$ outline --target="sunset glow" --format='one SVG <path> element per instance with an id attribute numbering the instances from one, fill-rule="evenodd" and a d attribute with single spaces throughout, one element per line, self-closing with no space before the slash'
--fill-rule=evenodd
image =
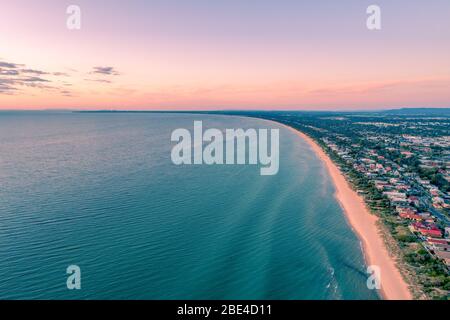
<path id="1" fill-rule="evenodd" d="M 400 107 L 450 107 L 450 1 L 376 1 L 382 9 L 383 30 L 371 31 L 366 28 L 366 8 L 373 2 L 356 0 L 342 1 L 261 1 L 231 0 L 227 1 L 185 0 L 138 1 L 46 0 L 33 2 L 18 0 L 2 3 L 3 16 L 0 20 L 0 109 L 151 109 L 370 109 Z M 81 8 L 82 30 L 68 30 L 66 26 L 66 7 L 75 3 Z"/>

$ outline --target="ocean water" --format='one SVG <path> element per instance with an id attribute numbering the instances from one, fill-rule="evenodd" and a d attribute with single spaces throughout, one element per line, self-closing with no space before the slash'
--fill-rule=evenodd
<path id="1" fill-rule="evenodd" d="M 377 293 L 367 289 L 364 261 L 359 242 L 347 223 L 339 205 L 333 196 L 334 188 L 325 168 L 305 142 L 290 131 L 280 127 L 280 172 L 274 176 L 260 176 L 258 165 L 174 166 L 170 159 L 172 130 L 179 128 L 193 129 L 193 120 L 203 120 L 204 127 L 225 128 L 270 128 L 278 126 L 260 120 L 223 116 L 176 114 L 144 114 L 106 113 L 96 114 L 62 113 L 0 112 L 0 299 L 378 299 Z M 73 263 L 81 268 L 81 290 L 68 290 L 66 268 Z"/>

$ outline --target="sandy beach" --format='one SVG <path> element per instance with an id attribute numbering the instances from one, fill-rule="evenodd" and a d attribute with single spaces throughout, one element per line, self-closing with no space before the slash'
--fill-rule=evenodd
<path id="1" fill-rule="evenodd" d="M 318 144 L 311 138 L 305 134 L 291 127 L 286 126 L 306 141 L 325 164 L 334 183 L 336 190 L 335 196 L 340 203 L 346 215 L 348 221 L 361 241 L 367 265 L 372 265 L 380 267 L 381 289 L 380 291 L 383 298 L 389 300 L 409 300 L 413 298 L 408 286 L 401 275 L 399 270 L 393 258 L 390 256 L 377 225 L 378 218 L 369 212 L 362 197 L 357 194 L 351 187 L 342 174 L 339 169 L 330 159 Z"/>

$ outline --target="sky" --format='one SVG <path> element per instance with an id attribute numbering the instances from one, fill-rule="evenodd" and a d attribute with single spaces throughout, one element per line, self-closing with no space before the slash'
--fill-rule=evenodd
<path id="1" fill-rule="evenodd" d="M 446 0 L 310 0 L 95 0 L 15 0 L 2 2 L 0 25 L 0 109 L 64 109 L 172 110 L 241 109 L 363 110 L 403 107 L 450 107 L 450 1 Z M 373 4 L 381 7 L 381 30 L 369 30 L 366 25 L 368 6 Z M 81 10 L 81 30 L 69 30 L 65 24 L 69 16 L 66 12 L 68 5 L 77 5 Z"/>

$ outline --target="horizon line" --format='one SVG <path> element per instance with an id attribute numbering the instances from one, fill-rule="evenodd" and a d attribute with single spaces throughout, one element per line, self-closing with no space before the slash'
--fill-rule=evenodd
<path id="1" fill-rule="evenodd" d="M 262 112 L 260 111 L 269 112 L 365 112 L 365 113 L 396 110 L 418 110 L 422 109 L 429 110 L 443 110 L 450 109 L 450 105 L 449 107 L 392 107 L 384 108 L 364 109 L 360 108 L 354 109 L 305 109 L 301 108 L 295 109 L 270 109 L 266 108 L 256 109 L 218 109 L 220 108 L 212 109 L 121 109 L 113 108 L 109 109 L 97 108 L 90 108 L 86 109 L 78 108 L 50 108 L 34 109 L 30 108 L 10 109 L 0 109 L 0 112 L 49 112 L 53 111 L 66 112 L 133 112 L 137 113 L 142 112 L 161 112 L 172 113 L 207 112 L 234 112 L 238 111 L 253 112 Z"/>

